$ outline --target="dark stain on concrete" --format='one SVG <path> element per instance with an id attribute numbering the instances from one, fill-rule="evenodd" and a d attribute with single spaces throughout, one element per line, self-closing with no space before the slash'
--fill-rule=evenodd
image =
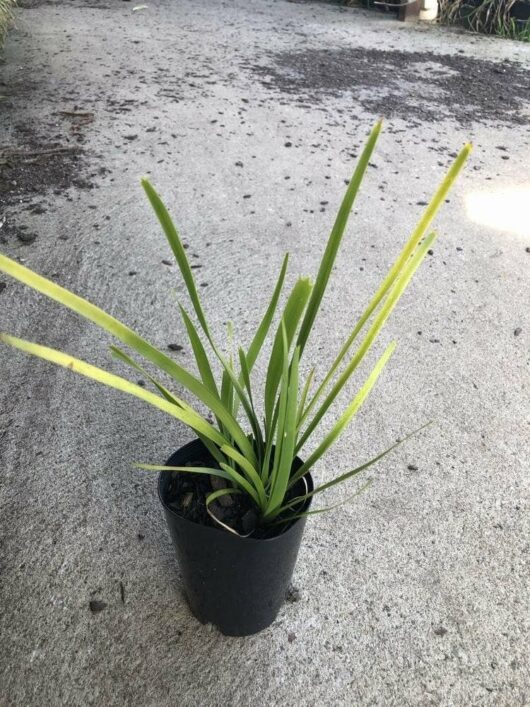
<path id="1" fill-rule="evenodd" d="M 478 59 L 459 54 L 436 54 L 428 52 L 410 52 L 348 47 L 336 49 L 308 49 L 301 51 L 286 51 L 265 55 L 263 63 L 247 64 L 246 68 L 257 76 L 264 87 L 272 91 L 293 96 L 299 103 L 324 104 L 328 98 L 341 98 L 350 94 L 353 103 L 372 113 L 419 123 L 452 119 L 460 123 L 487 122 L 524 125 L 528 123 L 530 102 L 530 75 L 524 67 L 513 61 L 496 62 Z M 347 106 L 342 112 L 352 110 Z"/>

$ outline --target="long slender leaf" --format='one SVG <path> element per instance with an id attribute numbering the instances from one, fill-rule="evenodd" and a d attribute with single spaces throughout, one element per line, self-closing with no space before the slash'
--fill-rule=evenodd
<path id="1" fill-rule="evenodd" d="M 223 381 L 223 385 L 225 382 L 225 375 L 231 390 L 234 390 L 242 404 L 253 432 L 255 439 L 261 439 L 261 433 L 259 419 L 255 414 L 253 407 L 250 402 L 232 367 L 231 362 L 227 362 L 222 356 L 219 357 L 224 368 Z M 257 466 L 257 461 L 255 453 L 251 445 L 251 452 L 246 451 L 249 461 L 255 466 Z"/>
<path id="2" fill-rule="evenodd" d="M 264 508 L 266 503 L 266 496 L 263 483 L 257 471 L 244 456 L 229 446 L 224 446 L 220 449 L 224 453 L 238 464 L 246 475 L 249 481 L 254 487 L 258 495 L 259 503 L 260 508 Z"/>
<path id="3" fill-rule="evenodd" d="M 285 254 L 279 276 L 274 289 L 271 299 L 247 352 L 246 357 L 246 363 L 249 374 L 252 370 L 268 333 L 277 307 L 279 298 L 283 285 L 288 264 L 289 254 Z M 233 413 L 236 417 L 239 405 L 239 399 L 236 398 L 233 407 Z M 239 377 L 240 384 L 243 384 L 243 370 Z"/>
<path id="4" fill-rule="evenodd" d="M 289 343 L 285 323 L 283 319 L 280 324 L 282 337 L 281 361 L 282 369 L 280 381 L 280 393 L 277 407 L 278 415 L 278 420 L 275 449 L 274 456 L 272 462 L 272 468 L 270 478 L 270 493 L 272 493 L 275 487 L 278 470 L 284 438 L 285 422 L 288 398 L 289 378 Z M 272 439 L 272 432 L 268 432 L 271 439 Z"/>
<path id="5" fill-rule="evenodd" d="M 271 432 L 267 437 L 265 441 L 265 449 L 264 456 L 261 469 L 261 476 L 265 485 L 267 485 L 269 481 L 271 473 L 271 461 L 274 445 L 274 435 L 272 430 Z M 278 412 L 279 406 L 277 406 L 275 412 Z"/>
<path id="6" fill-rule="evenodd" d="M 326 490 L 345 481 L 363 471 L 379 461 L 395 449 L 407 441 L 412 437 L 433 423 L 429 421 L 407 435 L 373 458 L 352 470 L 344 473 L 337 477 L 319 486 L 304 497 L 308 497 Z"/>
<path id="7" fill-rule="evenodd" d="M 410 259 L 408 264 L 394 283 L 393 287 L 358 350 L 342 373 L 299 440 L 297 447 L 298 452 L 316 428 L 322 418 L 375 341 L 379 333 L 402 295 L 415 272 L 436 239 L 436 234 L 432 233 L 422 243 Z M 304 418 L 314 403 L 314 398 L 305 410 Z"/>
<path id="8" fill-rule="evenodd" d="M 230 413 L 201 382 L 172 359 L 161 352 L 121 322 L 86 300 L 34 272 L 20 264 L 0 254 L 0 270 L 48 297 L 62 304 L 107 331 L 170 375 L 200 400 L 221 420 L 243 453 L 253 455 L 253 450 L 244 432 Z"/>
<path id="9" fill-rule="evenodd" d="M 265 406 L 266 434 L 268 438 L 271 434 L 271 425 L 276 395 L 282 373 L 282 364 L 284 357 L 284 351 L 282 327 L 285 327 L 288 347 L 290 346 L 295 334 L 311 293 L 312 285 L 308 278 L 300 278 L 295 284 L 286 304 L 282 315 L 282 319 L 276 333 L 270 357 L 266 378 L 264 400 Z"/>
<path id="10" fill-rule="evenodd" d="M 335 509 L 351 501 L 369 488 L 373 480 L 369 480 L 360 488 L 354 493 L 334 504 L 329 506 L 300 513 L 295 514 L 283 519 L 279 519 L 272 522 L 273 525 L 291 522 L 294 520 L 311 515 L 327 512 Z"/>
<path id="11" fill-rule="evenodd" d="M 235 488 L 221 488 L 223 489 L 218 489 L 209 494 L 206 498 L 206 505 L 208 505 L 215 500 L 223 496 L 228 495 L 236 494 L 240 494 L 243 492 L 239 489 Z"/>
<path id="12" fill-rule="evenodd" d="M 233 341 L 233 326 L 230 320 L 227 324 L 227 330 L 228 356 L 226 359 L 223 355 L 211 341 L 214 350 L 223 367 L 223 372 L 221 392 L 223 403 L 232 411 L 232 415 L 236 416 L 236 401 L 238 400 L 234 393 L 234 386 L 231 379 L 235 376 L 232 351 Z"/>
<path id="13" fill-rule="evenodd" d="M 198 369 L 204 384 L 211 392 L 214 395 L 219 398 L 219 394 L 209 361 L 204 348 L 197 331 L 185 309 L 179 304 L 181 315 L 185 325 L 194 354 Z"/>
<path id="14" fill-rule="evenodd" d="M 244 476 L 240 474 L 227 464 L 221 463 L 220 465 L 221 469 L 222 469 L 232 476 L 234 481 L 252 498 L 258 507 L 260 506 L 260 501 L 258 493 L 254 487 Z"/>
<path id="15" fill-rule="evenodd" d="M 246 359 L 249 372 L 251 372 L 258 356 L 271 325 L 278 303 L 279 298 L 283 285 L 288 263 L 289 254 L 286 254 L 284 258 L 279 276 L 277 281 L 269 304 L 246 354 Z"/>
<path id="16" fill-rule="evenodd" d="M 466 144 L 462 149 L 431 199 L 415 229 L 375 294 L 370 301 L 324 378 L 317 391 L 313 400 L 317 400 L 332 378 L 360 332 L 373 313 L 377 308 L 405 266 L 427 231 L 453 184 L 468 158 L 472 148 L 471 144 Z"/>
<path id="17" fill-rule="evenodd" d="M 134 396 L 171 415 L 205 436 L 220 447 L 226 442 L 222 435 L 197 413 L 189 409 L 184 409 L 166 400 L 123 378 L 75 358 L 68 354 L 3 333 L 0 336 L 0 341 L 19 349 L 59 365 L 103 384 Z"/>
<path id="18" fill-rule="evenodd" d="M 342 433 L 362 405 L 372 389 L 386 364 L 390 358 L 396 346 L 396 342 L 392 342 L 387 348 L 376 364 L 374 368 L 361 388 L 353 400 L 325 438 L 293 476 L 291 482 L 291 486 L 295 481 L 304 476 L 307 472 L 321 457 L 330 447 Z"/>
<path id="19" fill-rule="evenodd" d="M 240 381 L 245 387 L 247 391 L 249 400 L 255 413 L 252 392 L 250 373 L 245 353 L 243 349 L 239 346 L 238 353 L 239 359 L 241 372 Z"/>
<path id="20" fill-rule="evenodd" d="M 239 399 L 243 404 L 254 434 L 259 438 L 259 422 L 254 412 L 253 407 L 244 394 L 244 390 L 236 377 L 231 359 L 227 361 L 210 338 L 209 342 L 221 363 L 223 367 L 220 401 L 227 410 L 231 411 L 234 406 L 234 388 L 236 391 Z M 199 372 L 205 386 L 219 399 L 219 394 L 208 358 L 198 332 L 185 309 L 179 304 L 180 311 L 190 340 Z M 222 431 L 227 434 L 231 432 L 224 426 L 222 419 L 217 418 L 218 424 Z M 232 326 L 229 330 L 229 338 L 232 339 Z"/>
<path id="21" fill-rule="evenodd" d="M 212 337 L 200 299 L 190 265 L 183 245 L 177 230 L 170 215 L 157 192 L 145 177 L 141 182 L 175 256 L 179 268 L 183 278 L 191 301 L 200 324 L 214 352 L 223 365 L 224 371 L 221 389 L 221 402 L 233 417 L 233 395 L 232 390 L 234 374 L 229 369 L 229 365 L 219 350 Z M 221 420 L 223 426 L 233 435 L 225 421 Z M 202 360 L 204 366 L 207 361 L 206 355 Z M 246 452 L 250 451 L 246 445 Z"/>
<path id="22" fill-rule="evenodd" d="M 178 398 L 149 373 L 131 357 L 118 347 L 112 344 L 110 348 L 114 356 L 139 372 L 147 378 L 156 387 L 166 400 L 185 409 L 194 410 L 186 402 Z M 199 433 L 197 433 L 199 437 L 213 458 L 219 463 L 226 462 L 226 458 L 221 453 L 216 445 L 208 439 Z"/>
<path id="23" fill-rule="evenodd" d="M 235 404 L 234 397 L 234 389 L 229 376 L 228 372 L 225 367 L 222 372 L 221 389 L 221 399 L 222 403 L 235 417 L 234 412 L 235 409 L 234 404 Z"/>
<path id="24" fill-rule="evenodd" d="M 248 396 L 253 415 L 253 420 L 254 424 L 252 426 L 256 444 L 257 467 L 260 467 L 262 462 L 264 442 L 258 416 L 255 409 L 251 386 L 250 373 L 246 356 L 241 346 L 238 351 L 241 372 L 240 381 L 243 380 Z"/>
<path id="25" fill-rule="evenodd" d="M 287 378 L 288 386 L 286 397 L 285 418 L 282 426 L 278 425 L 278 431 L 282 431 L 282 440 L 277 469 L 274 481 L 271 485 L 270 497 L 266 512 L 269 513 L 281 505 L 288 487 L 293 461 L 297 430 L 296 422 L 297 412 L 299 377 L 299 361 L 300 349 L 296 346 L 291 365 L 292 366 L 284 368 L 284 374 Z M 285 345 L 288 345 L 285 338 Z"/>
<path id="26" fill-rule="evenodd" d="M 170 215 L 160 197 L 147 178 L 141 180 L 142 186 L 160 223 L 172 250 L 184 280 L 191 301 L 202 328 L 209 339 L 210 337 L 209 329 L 206 319 L 195 283 L 192 271 L 187 258 L 184 247 L 177 230 Z"/>
<path id="27" fill-rule="evenodd" d="M 138 469 L 150 471 L 168 471 L 188 473 L 212 475 L 230 481 L 234 481 L 233 477 L 227 472 L 217 468 L 211 467 L 170 466 L 138 463 L 134 463 L 133 466 Z"/>
<path id="28" fill-rule="evenodd" d="M 128 365 L 140 373 L 150 381 L 164 397 L 168 401 L 184 409 L 190 407 L 182 400 L 173 394 L 130 356 L 116 345 L 110 345 L 110 349 L 113 356 L 117 359 Z"/>
<path id="29" fill-rule="evenodd" d="M 300 400 L 298 409 L 296 423 L 298 429 L 302 418 L 307 398 L 315 372 L 315 368 L 312 368 L 309 373 L 303 388 L 302 394 Z"/>
<path id="30" fill-rule="evenodd" d="M 241 488 L 253 498 L 257 503 L 257 497 L 256 492 L 246 479 L 242 475 L 226 464 L 222 464 L 220 469 L 212 467 L 186 467 L 143 464 L 134 463 L 134 466 L 141 469 L 155 471 L 174 471 L 213 475 L 231 481 Z"/>
<path id="31" fill-rule="evenodd" d="M 332 270 L 353 204 L 359 190 L 361 183 L 379 136 L 382 126 L 382 120 L 379 120 L 372 130 L 361 155 L 340 207 L 323 256 L 309 303 L 298 336 L 297 342 L 302 355 L 311 331 L 331 274 Z"/>
<path id="32" fill-rule="evenodd" d="M 221 388 L 221 398 L 220 403 L 224 410 L 228 410 L 230 418 L 228 421 L 217 415 L 214 409 L 210 407 L 218 419 L 223 431 L 232 435 L 235 441 L 254 464 L 256 460 L 252 446 L 247 440 L 243 441 L 239 435 L 234 433 L 234 426 L 239 427 L 235 419 L 233 404 L 233 395 L 232 386 L 236 389 L 248 416 L 250 407 L 247 403 L 241 387 L 236 384 L 235 375 L 215 343 L 209 329 L 185 250 L 177 230 L 166 208 L 157 192 L 145 177 L 141 182 L 148 198 L 155 212 L 174 254 L 186 286 L 191 301 L 200 324 L 214 352 L 223 366 L 224 370 Z M 207 357 L 202 358 L 203 372 L 207 361 Z M 251 415 L 249 419 L 252 424 L 256 424 Z"/>
<path id="33" fill-rule="evenodd" d="M 395 443 L 385 450 L 361 465 L 317 487 L 312 491 L 294 498 L 287 504 L 277 510 L 274 515 L 282 513 L 309 498 L 336 485 L 340 484 L 365 470 L 375 464 L 399 446 L 424 429 L 432 424 L 432 421 L 424 424 Z M 293 477 L 293 483 L 297 482 L 298 478 Z"/>

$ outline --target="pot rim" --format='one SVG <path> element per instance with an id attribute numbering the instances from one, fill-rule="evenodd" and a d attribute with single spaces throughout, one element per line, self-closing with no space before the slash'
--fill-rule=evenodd
<path id="1" fill-rule="evenodd" d="M 184 517 L 168 506 L 163 497 L 162 486 L 164 475 L 170 471 L 159 471 L 157 485 L 158 497 L 165 511 L 176 517 L 182 522 L 201 528 L 207 531 L 212 531 L 219 532 L 238 541 L 252 542 L 257 543 L 272 542 L 287 535 L 300 521 L 306 521 L 306 516 L 297 518 L 283 531 L 271 537 L 263 538 L 254 538 L 250 536 L 246 537 L 230 533 L 214 526 L 208 526 L 191 520 Z M 166 462 L 170 460 L 173 455 L 191 445 L 197 442 L 202 442 L 197 438 L 180 447 L 170 456 Z M 314 485 L 310 471 L 303 477 L 308 483 L 309 489 L 313 490 Z M 309 511 L 312 501 L 311 496 L 306 503 L 304 508 L 304 512 Z"/>

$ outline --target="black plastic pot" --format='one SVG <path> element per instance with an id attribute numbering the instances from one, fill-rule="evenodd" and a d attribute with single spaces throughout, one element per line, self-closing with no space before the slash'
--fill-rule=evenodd
<path id="1" fill-rule="evenodd" d="M 277 536 L 265 539 L 243 538 L 224 530 L 195 523 L 180 516 L 167 505 L 166 496 L 172 472 L 163 472 L 159 476 L 158 489 L 182 574 L 185 596 L 194 615 L 201 623 L 214 623 L 224 635 L 243 636 L 259 632 L 272 623 L 285 599 L 295 564 L 305 524 L 305 517 L 298 519 Z M 188 461 L 204 458 L 205 448 L 200 440 L 196 440 L 179 449 L 165 464 L 169 466 L 183 466 Z M 305 477 L 309 490 L 314 490 L 310 474 Z M 310 499 L 302 509 L 308 510 Z M 296 467 L 303 463 L 297 459 Z"/>

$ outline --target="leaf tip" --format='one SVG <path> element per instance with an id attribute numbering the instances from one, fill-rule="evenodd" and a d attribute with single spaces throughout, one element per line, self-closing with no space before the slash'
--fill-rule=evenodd
<path id="1" fill-rule="evenodd" d="M 145 192 L 148 196 L 154 193 L 155 191 L 148 177 L 145 176 L 140 179 L 140 183 Z"/>
<path id="2" fill-rule="evenodd" d="M 462 148 L 457 158 L 458 163 L 460 160 L 460 165 L 463 166 L 469 157 L 473 149 L 473 144 L 470 142 L 466 142 Z"/>
<path id="3" fill-rule="evenodd" d="M 398 343 L 397 340 L 392 340 L 394 341 L 391 341 L 386 350 L 384 354 L 388 356 L 388 359 L 394 352 L 396 348 Z"/>

